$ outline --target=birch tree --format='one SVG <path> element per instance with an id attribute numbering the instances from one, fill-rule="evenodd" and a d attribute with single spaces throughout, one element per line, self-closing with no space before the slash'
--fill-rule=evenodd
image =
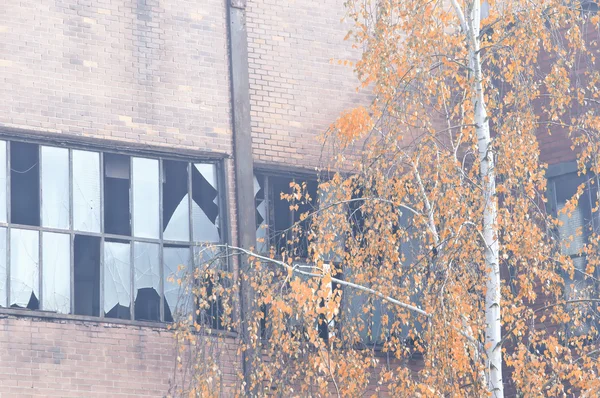
<path id="1" fill-rule="evenodd" d="M 250 389 L 242 385 L 222 386 L 223 365 L 206 348 L 227 338 L 214 338 L 200 316 L 183 317 L 175 326 L 181 349 L 188 347 L 188 362 L 194 370 L 183 391 L 202 396 L 232 391 L 289 396 L 356 396 L 382 393 L 394 396 L 597 396 L 600 392 L 597 325 L 600 296 L 597 291 L 598 235 L 586 224 L 566 237 L 563 226 L 578 209 L 584 194 L 596 200 L 600 144 L 598 42 L 599 19 L 592 7 L 577 1 L 498 1 L 347 0 L 346 5 L 353 26 L 347 37 L 362 54 L 359 60 L 336 60 L 354 67 L 363 90 L 373 91 L 373 103 L 345 111 L 323 135 L 329 160 L 320 167 L 318 191 L 298 180 L 276 196 L 296 211 L 310 207 L 293 226 L 283 231 L 266 225 L 268 238 L 251 251 L 229 246 L 209 248 L 219 252 L 198 267 L 190 280 L 197 316 L 221 302 L 221 325 L 233 331 L 241 327 L 251 329 L 252 341 L 241 343 L 240 350 L 250 344 L 256 353 Z M 552 136 L 576 150 L 582 183 L 556 214 L 549 210 L 544 147 Z M 248 256 L 255 271 L 250 282 L 257 293 L 253 322 L 242 325 L 235 320 L 237 285 L 222 282 L 235 279 L 214 264 L 236 255 Z M 585 267 L 576 267 L 568 246 L 582 241 L 577 258 L 585 260 Z"/>

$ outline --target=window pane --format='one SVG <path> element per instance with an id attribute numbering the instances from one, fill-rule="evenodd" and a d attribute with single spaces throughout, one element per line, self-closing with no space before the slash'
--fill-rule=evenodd
<path id="1" fill-rule="evenodd" d="M 42 226 L 55 228 L 69 229 L 69 196 L 70 192 L 69 187 L 69 154 L 68 149 L 41 146 L 42 200 Z"/>
<path id="2" fill-rule="evenodd" d="M 6 228 L 0 228 L 0 307 L 6 307 L 6 299 L 7 295 L 6 286 L 7 271 L 6 262 L 6 254 L 7 232 Z"/>
<path id="3" fill-rule="evenodd" d="M 73 150 L 73 215 L 74 229 L 79 231 L 100 232 L 101 219 L 100 206 L 100 158 L 98 153 L 78 150 Z"/>
<path id="4" fill-rule="evenodd" d="M 6 141 L 0 141 L 0 222 L 7 222 L 7 190 L 6 192 L 7 183 L 6 179 L 7 175 L 7 160 Z"/>
<path id="5" fill-rule="evenodd" d="M 166 240 L 189 241 L 189 206 L 188 183 L 188 173 L 187 171 L 188 163 L 182 162 L 164 160 L 163 163 L 163 225 L 164 230 L 163 237 Z"/>
<path id="6" fill-rule="evenodd" d="M 189 268 L 190 252 L 189 248 L 175 247 L 164 247 L 163 251 L 164 263 L 164 294 L 165 304 L 164 309 L 165 321 L 169 322 L 173 320 L 173 315 L 177 312 L 181 312 L 183 308 L 189 308 L 191 304 L 189 298 L 184 296 L 184 288 L 183 283 L 179 283 L 178 279 L 183 278 L 186 272 Z M 179 271 L 179 266 L 183 266 L 183 270 Z"/>
<path id="7" fill-rule="evenodd" d="M 135 277 L 134 281 L 135 297 L 134 308 L 136 320 L 160 320 L 160 273 L 159 250 L 158 244 L 139 242 L 134 242 L 134 267 Z"/>
<path id="8" fill-rule="evenodd" d="M 130 248 L 130 243 L 112 242 L 106 241 L 104 244 L 104 312 L 106 317 L 126 319 L 130 319 L 131 287 Z"/>
<path id="9" fill-rule="evenodd" d="M 267 218 L 267 210 L 266 205 L 264 184 L 265 182 L 265 177 L 254 175 L 254 190 L 256 213 L 255 212 L 256 222 L 256 229 L 257 251 L 261 253 L 267 252 L 269 248 Z"/>
<path id="10" fill-rule="evenodd" d="M 195 242 L 219 242 L 220 238 L 219 227 L 219 203 L 216 166 L 215 164 L 194 164 L 192 168 L 192 199 L 193 237 Z"/>
<path id="11" fill-rule="evenodd" d="M 43 232 L 42 239 L 42 264 L 43 268 L 42 277 L 43 288 L 42 309 L 48 311 L 55 311 L 59 313 L 70 313 L 70 282 L 71 278 L 70 265 L 70 236 L 66 234 Z"/>
<path id="12" fill-rule="evenodd" d="M 11 156 L 11 223 L 36 226 L 40 225 L 39 177 L 39 149 L 38 145 L 19 142 L 11 142 L 10 148 Z"/>
<path id="13" fill-rule="evenodd" d="M 99 316 L 100 312 L 100 242 L 100 238 L 91 236 L 79 235 L 75 235 L 74 242 L 74 304 L 75 314 L 82 315 Z"/>
<path id="14" fill-rule="evenodd" d="M 16 229 L 11 229 L 10 262 L 11 266 L 10 273 L 10 305 L 23 308 L 35 309 L 39 309 L 39 233 L 36 231 Z"/>
<path id="15" fill-rule="evenodd" d="M 570 255 L 578 254 L 586 243 L 592 227 L 592 208 L 588 189 L 586 189 L 579 199 L 577 208 L 569 215 L 560 212 L 577 191 L 578 186 L 588 180 L 589 176 L 577 176 L 576 173 L 572 173 L 555 178 L 555 193 L 556 197 L 558 218 L 562 223 L 559 229 L 560 238 L 562 239 L 564 253 Z M 578 234 L 578 230 L 581 230 L 581 234 Z"/>
<path id="16" fill-rule="evenodd" d="M 159 238 L 159 163 L 157 159 L 133 158 L 132 162 L 133 166 L 132 175 L 133 205 L 133 225 L 134 235 L 138 237 L 153 238 Z"/>
<path id="17" fill-rule="evenodd" d="M 116 154 L 104 154 L 104 233 L 128 236 L 131 236 L 130 189 L 130 157 Z"/>

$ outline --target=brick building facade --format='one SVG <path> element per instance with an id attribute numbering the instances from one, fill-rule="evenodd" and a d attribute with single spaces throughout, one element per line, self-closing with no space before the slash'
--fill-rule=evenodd
<path id="1" fill-rule="evenodd" d="M 244 226 L 238 193 L 241 184 L 251 184 L 253 167 L 266 174 L 283 170 L 304 174 L 313 173 L 324 151 L 317 138 L 343 110 L 370 99 L 354 89 L 359 85 L 351 69 L 329 60 L 357 57 L 349 42 L 343 40 L 348 28 L 340 21 L 344 13 L 342 0 L 275 1 L 271 0 L 12 0 L 4 0 L 0 6 L 0 240 L 0 396 L 164 396 L 173 384 L 175 359 L 173 335 L 165 327 L 174 305 L 173 287 L 165 276 L 180 263 L 193 262 L 197 242 L 227 242 L 238 245 Z M 543 160 L 553 163 L 570 162 L 575 158 L 562 136 L 542 137 Z M 223 358 L 232 369 L 224 378 L 234 384 L 240 361 L 233 336 Z M 251 133 L 251 145 L 236 148 L 236 134 Z M 255 212 L 254 197 L 248 211 Z M 556 170 L 571 170 L 561 164 Z"/>
<path id="2" fill-rule="evenodd" d="M 0 4 L 0 196 L 0 396 L 164 396 L 174 384 L 174 339 L 163 322 L 170 319 L 174 296 L 166 275 L 178 262 L 193 261 L 197 241 L 239 242 L 234 157 L 236 96 L 247 97 L 250 105 L 252 147 L 242 148 L 263 171 L 287 169 L 313 173 L 323 150 L 316 139 L 342 110 L 365 98 L 354 91 L 357 84 L 351 69 L 329 61 L 353 56 L 351 44 L 343 41 L 347 28 L 340 21 L 344 13 L 342 0 L 276 2 L 268 0 L 245 1 L 105 0 L 9 0 Z M 224 380 L 234 382 L 239 363 L 233 336 L 230 354 L 221 356 L 232 365 Z M 236 89 L 236 81 L 245 77 L 234 65 L 240 56 L 247 61 L 245 92 Z M 234 26 L 239 15 L 247 20 L 241 30 Z M 247 36 L 247 48 L 234 44 Z M 117 207 L 131 208 L 131 218 Z"/>

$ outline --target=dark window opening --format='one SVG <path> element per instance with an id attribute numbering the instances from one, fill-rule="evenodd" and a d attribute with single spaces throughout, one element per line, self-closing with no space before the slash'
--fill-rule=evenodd
<path id="1" fill-rule="evenodd" d="M 193 206 L 192 210 L 193 228 L 193 237 L 195 242 L 217 242 L 220 240 L 219 213 L 216 168 L 214 164 L 193 164 L 191 169 L 192 171 L 192 194 Z"/>
<path id="2" fill-rule="evenodd" d="M 307 237 L 310 224 L 310 218 L 301 221 L 301 215 L 313 211 L 315 207 L 317 194 L 317 188 L 318 184 L 316 180 L 297 179 L 284 177 L 268 177 L 268 182 L 270 191 L 269 210 L 270 227 L 273 238 L 272 244 L 274 245 L 278 254 L 285 250 L 297 257 L 304 258 L 308 257 L 308 241 Z M 291 194 L 299 192 L 293 187 L 290 186 L 297 183 L 301 187 L 301 198 L 298 200 L 290 200 L 281 197 L 281 194 Z M 308 201 L 306 197 L 307 193 L 309 197 Z"/>
<path id="3" fill-rule="evenodd" d="M 131 235 L 130 208 L 130 160 L 129 156 L 113 154 L 104 154 L 104 213 L 105 233 L 129 236 Z"/>
<path id="4" fill-rule="evenodd" d="M 135 242 L 133 247 L 134 249 L 134 286 L 135 290 L 134 315 L 136 320 L 156 321 L 160 321 L 160 279 L 159 244 L 140 242 Z"/>
<path id="5" fill-rule="evenodd" d="M 11 142 L 10 148 L 11 158 L 11 222 L 17 224 L 29 225 L 36 226 L 40 226 L 39 172 L 39 149 L 38 145 L 19 142 Z"/>
<path id="6" fill-rule="evenodd" d="M 96 237 L 81 235 L 75 235 L 74 242 L 74 296 L 75 314 L 80 315 L 99 316 L 100 312 L 100 238 Z"/>
<path id="7" fill-rule="evenodd" d="M 189 202 L 188 191 L 188 163 L 168 160 L 163 160 L 163 225 L 164 239 L 171 240 L 189 240 Z"/>

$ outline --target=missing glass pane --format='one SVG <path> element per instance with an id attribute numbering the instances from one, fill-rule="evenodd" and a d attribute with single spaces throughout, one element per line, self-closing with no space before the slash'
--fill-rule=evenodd
<path id="1" fill-rule="evenodd" d="M 39 309 L 39 232 L 30 230 L 15 229 L 11 229 L 10 244 L 10 307 L 34 309 Z"/>
<path id="2" fill-rule="evenodd" d="M 0 228 L 0 307 L 6 307 L 6 303 L 7 293 L 6 288 L 7 268 L 6 263 L 7 257 L 7 253 L 6 249 L 7 245 L 7 228 Z"/>
<path id="3" fill-rule="evenodd" d="M 133 223 L 133 229 L 135 237 L 154 238 L 159 238 L 159 163 L 157 159 L 133 158 L 132 163 Z"/>
<path id="4" fill-rule="evenodd" d="M 6 179 L 7 173 L 7 146 L 5 141 L 0 141 L 0 222 L 7 222 L 7 183 Z"/>
<path id="5" fill-rule="evenodd" d="M 219 222 L 219 208 L 217 178 L 216 166 L 213 164 L 194 164 L 192 168 L 192 200 L 193 237 L 195 242 L 218 242 L 220 239 Z"/>
<path id="6" fill-rule="evenodd" d="M 120 235 L 131 236 L 130 210 L 129 196 L 130 184 L 130 160 L 129 156 L 113 154 L 104 154 L 104 229 L 106 233 Z"/>
<path id="7" fill-rule="evenodd" d="M 100 310 L 100 238 L 91 236 L 79 235 L 75 235 L 74 242 L 74 302 L 75 314 L 82 315 L 99 316 Z"/>
<path id="8" fill-rule="evenodd" d="M 43 232 L 42 237 L 42 263 L 43 267 L 42 280 L 43 291 L 42 300 L 42 309 L 46 311 L 52 311 L 65 314 L 70 313 L 70 283 L 71 279 L 70 264 L 70 236 L 66 234 L 47 232 Z"/>
<path id="9" fill-rule="evenodd" d="M 100 232 L 101 221 L 100 202 L 100 160 L 99 153 L 77 150 L 73 150 L 72 154 L 73 158 L 73 217 L 74 229 L 79 231 L 96 232 Z"/>
<path id="10" fill-rule="evenodd" d="M 47 227 L 65 229 L 69 229 L 69 214 L 70 208 L 69 197 L 70 193 L 69 186 L 69 153 L 68 149 L 42 146 L 41 149 L 41 163 L 42 167 L 41 172 L 42 176 L 41 180 L 42 188 L 42 226 Z"/>
<path id="11" fill-rule="evenodd" d="M 158 244 L 139 242 L 134 242 L 134 272 L 135 276 L 134 283 L 135 294 L 134 311 L 136 320 L 149 320 L 156 321 L 160 320 L 160 273 L 159 250 Z"/>
<path id="12" fill-rule="evenodd" d="M 185 293 L 185 278 L 186 272 L 190 269 L 189 265 L 190 257 L 190 249 L 187 247 L 165 246 L 163 250 L 164 280 L 164 311 L 165 321 L 173 322 L 175 314 L 190 312 L 191 304 L 191 297 L 187 297 Z"/>
<path id="13" fill-rule="evenodd" d="M 39 149 L 38 145 L 19 142 L 11 142 L 10 148 L 11 158 L 11 223 L 36 226 L 40 225 L 39 171 Z"/>
<path id="14" fill-rule="evenodd" d="M 164 230 L 163 237 L 166 240 L 170 240 L 189 241 L 189 206 L 188 183 L 188 163 L 182 162 L 165 160 L 163 164 L 163 226 Z"/>

